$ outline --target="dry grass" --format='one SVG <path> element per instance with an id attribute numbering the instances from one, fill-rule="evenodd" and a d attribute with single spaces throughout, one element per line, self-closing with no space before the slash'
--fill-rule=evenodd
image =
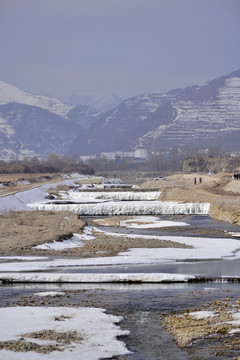
<path id="1" fill-rule="evenodd" d="M 219 300 L 207 305 L 203 305 L 200 309 L 194 309 L 179 313 L 166 316 L 164 320 L 164 324 L 168 331 L 174 335 L 176 342 L 180 348 L 191 347 L 200 340 L 208 341 L 215 340 L 215 353 L 216 359 L 218 355 L 231 356 L 228 358 L 233 358 L 233 351 L 239 353 L 240 344 L 239 331 L 239 324 L 234 322 L 234 314 L 240 312 L 240 303 L 238 299 L 236 302 L 231 302 L 230 298 L 225 299 L 220 301 Z M 214 316 L 208 316 L 200 318 L 195 317 L 193 313 L 204 310 L 211 311 Z M 236 333 L 230 332 L 235 330 Z"/>
<path id="2" fill-rule="evenodd" d="M 1 234 L 0 243 L 0 255 L 21 254 L 28 254 L 33 252 L 32 247 L 47 242 L 58 241 L 64 239 L 70 238 L 74 232 L 80 233 L 85 223 L 79 219 L 77 215 L 70 212 L 66 212 L 38 211 L 21 211 L 17 212 L 13 212 L 0 215 L 0 230 Z"/>
<path id="3" fill-rule="evenodd" d="M 239 196 L 240 190 L 240 181 L 232 180 L 232 174 L 227 174 L 223 173 L 210 176 L 205 174 L 192 174 L 179 174 L 170 176 L 164 181 L 148 181 L 141 185 L 141 188 L 146 189 L 157 189 L 162 192 L 158 200 L 163 201 L 199 202 L 205 202 L 210 203 L 210 216 L 221 221 L 227 221 L 236 225 L 240 225 L 240 200 Z M 194 178 L 197 177 L 197 185 L 194 184 Z M 199 183 L 200 176 L 202 179 L 202 184 Z"/>
<path id="4" fill-rule="evenodd" d="M 29 189 L 39 186 L 46 183 L 47 182 L 54 182 L 57 180 L 62 180 L 62 179 L 59 174 L 55 173 L 51 174 L 0 174 L 0 183 L 5 183 L 9 182 L 11 184 L 10 186 L 6 186 L 0 187 L 0 196 L 3 196 Z M 21 182 L 26 181 L 30 183 L 28 184 L 24 184 Z"/>

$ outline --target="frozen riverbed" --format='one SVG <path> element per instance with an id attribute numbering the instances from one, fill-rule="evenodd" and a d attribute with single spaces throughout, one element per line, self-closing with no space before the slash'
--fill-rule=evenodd
<path id="1" fill-rule="evenodd" d="M 240 253 L 238 230 L 226 237 L 214 236 L 214 229 L 219 227 L 224 235 L 224 224 L 215 223 L 211 230 L 211 237 L 196 232 L 196 223 L 201 223 L 201 233 L 208 220 L 199 220 L 208 218 L 209 204 L 162 203 L 153 199 L 149 201 L 125 201 L 121 195 L 122 200 L 118 202 L 106 200 L 105 204 L 64 204 L 58 205 L 38 203 L 44 199 L 35 198 L 36 204 L 32 208 L 39 206 L 51 206 L 47 210 L 60 210 L 67 209 L 79 213 L 80 207 L 84 213 L 89 209 L 87 215 L 96 215 L 96 208 L 108 215 L 112 213 L 128 215 L 135 211 L 136 218 L 123 221 L 117 231 L 99 226 L 85 228 L 85 233 L 76 235 L 71 241 L 52 243 L 50 251 L 55 251 L 56 256 L 6 258 L 0 260 L 0 277 L 3 281 L 0 290 L 2 306 L 7 306 L 8 310 L 0 309 L 2 325 L 10 324 L 4 338 L 0 340 L 21 341 L 21 336 L 28 341 L 31 337 L 28 332 L 41 332 L 40 327 L 53 332 L 76 332 L 82 336 L 81 343 L 74 341 L 69 345 L 63 345 L 64 351 L 55 351 L 47 355 L 34 355 L 34 359 L 77 358 L 82 353 L 81 359 L 92 359 L 120 357 L 131 360 L 143 359 L 160 360 L 190 359 L 187 353 L 177 349 L 170 337 L 163 329 L 161 325 L 162 314 L 171 311 L 203 303 L 209 300 L 223 297 L 225 288 L 220 292 L 225 283 L 205 285 L 190 282 L 200 273 L 204 275 L 204 269 L 210 264 L 217 265 L 224 270 L 223 264 L 232 263 L 238 269 Z M 185 248 L 164 247 L 158 248 L 131 248 L 114 256 L 104 256 L 100 253 L 94 258 L 67 257 L 57 251 L 66 250 L 65 246 L 81 246 L 92 241 L 97 234 L 103 234 L 115 241 L 129 241 L 135 238 L 143 239 L 147 242 L 154 238 L 157 242 L 166 241 L 174 243 L 185 244 Z M 12 359 L 33 359 L 32 352 L 14 353 Z M 178 215 L 171 219 L 163 217 L 140 216 L 144 214 L 159 214 L 166 214 Z M 0 359 L 11 358 L 12 351 L 4 349 L 0 351 Z M 201 300 L 190 294 L 195 291 L 202 294 Z M 204 346 L 204 355 L 199 355 L 199 359 L 209 359 Z M 46 338 L 35 342 L 50 346 Z M 7 285 L 6 281 L 23 283 Z M 178 217 L 179 213 L 185 215 L 183 219 Z M 28 207 L 31 196 L 26 199 Z M 53 320 L 52 315 L 59 320 Z M 49 290 L 56 291 L 49 294 Z M 34 315 L 35 322 L 31 320 Z"/>

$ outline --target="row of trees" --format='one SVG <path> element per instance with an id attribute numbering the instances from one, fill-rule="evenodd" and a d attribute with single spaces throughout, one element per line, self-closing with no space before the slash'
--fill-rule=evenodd
<path id="1" fill-rule="evenodd" d="M 54 154 L 56 153 L 50 154 L 47 160 L 41 160 L 36 157 L 30 158 L 25 158 L 22 160 L 13 160 L 8 162 L 0 161 L 0 174 L 21 173 L 42 173 L 65 172 L 63 173 L 77 172 L 85 174 L 92 174 L 96 171 L 118 171 L 131 170 L 172 172 L 181 171 L 183 167 L 183 163 L 187 158 L 209 156 L 217 156 L 228 155 L 219 148 L 213 147 L 207 150 L 199 147 L 187 147 L 179 149 L 178 147 L 173 147 L 170 152 L 160 151 L 156 153 L 152 153 L 149 157 L 147 161 L 139 162 L 140 161 L 135 162 L 132 158 L 123 158 L 119 161 L 100 159 L 89 160 L 87 164 L 80 163 L 75 156 L 71 158 Z"/>
<path id="2" fill-rule="evenodd" d="M 87 164 L 82 164 L 75 160 L 55 154 L 50 154 L 47 160 L 38 159 L 37 157 L 30 158 L 25 158 L 22 160 L 13 160 L 9 162 L 0 161 L 0 174 L 25 173 L 53 173 L 57 172 L 65 173 L 76 172 L 84 174 L 94 174 L 94 170 Z"/>

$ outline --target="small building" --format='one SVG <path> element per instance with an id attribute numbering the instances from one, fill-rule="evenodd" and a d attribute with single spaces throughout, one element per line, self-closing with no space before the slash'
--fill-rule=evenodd
<path id="1" fill-rule="evenodd" d="M 133 152 L 126 152 L 117 151 L 113 152 L 101 152 L 101 157 L 102 159 L 111 160 L 118 160 L 122 158 L 133 158 L 135 157 L 135 153 Z"/>
<path id="2" fill-rule="evenodd" d="M 115 160 L 116 158 L 116 156 L 114 152 L 101 152 L 101 159 L 111 160 Z"/>
<path id="3" fill-rule="evenodd" d="M 138 159 L 142 159 L 146 160 L 148 156 L 147 151 L 146 149 L 140 148 L 135 150 L 135 155 L 134 157 Z"/>

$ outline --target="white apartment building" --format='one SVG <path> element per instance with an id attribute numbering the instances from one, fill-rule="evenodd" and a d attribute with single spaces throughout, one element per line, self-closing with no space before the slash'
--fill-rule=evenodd
<path id="1" fill-rule="evenodd" d="M 147 159 L 147 150 L 145 149 L 137 149 L 133 152 L 123 152 L 119 151 L 111 152 L 101 152 L 101 157 L 102 159 L 111 160 L 115 160 L 121 158 L 128 158 L 143 159 Z"/>
<path id="2" fill-rule="evenodd" d="M 135 153 L 133 152 L 125 152 L 117 151 L 115 152 L 101 152 L 101 158 L 103 159 L 112 160 L 116 160 L 118 158 L 132 157 L 133 158 L 135 157 Z"/>
<path id="3" fill-rule="evenodd" d="M 147 155 L 147 150 L 142 148 L 138 149 L 135 150 L 135 156 L 133 157 L 140 159 L 138 158 L 143 159 L 147 159 L 148 153 Z"/>

